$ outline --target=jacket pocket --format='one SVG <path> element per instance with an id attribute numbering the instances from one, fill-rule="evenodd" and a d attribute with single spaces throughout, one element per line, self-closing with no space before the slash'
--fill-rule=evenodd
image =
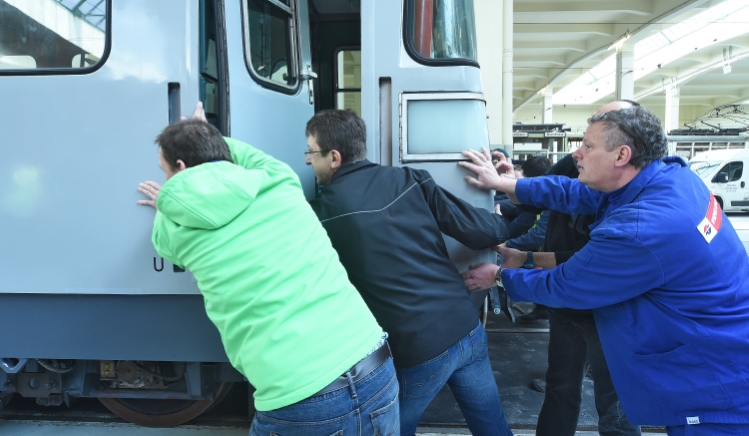
<path id="1" fill-rule="evenodd" d="M 634 364 L 643 378 L 643 384 L 649 388 L 653 395 L 661 400 L 661 404 L 677 413 L 693 411 L 694 412 L 723 411 L 729 408 L 730 399 L 726 392 L 708 363 L 691 345 L 687 344 L 665 353 L 643 355 L 635 354 Z"/>

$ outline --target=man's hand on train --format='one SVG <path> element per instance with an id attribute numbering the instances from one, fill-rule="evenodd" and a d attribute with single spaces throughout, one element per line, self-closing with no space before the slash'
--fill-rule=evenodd
<path id="1" fill-rule="evenodd" d="M 197 119 L 202 121 L 207 122 L 207 120 L 202 102 L 198 101 L 195 109 L 193 114 L 191 118 L 193 119 Z M 183 116 L 180 120 L 185 120 L 188 118 Z"/>
<path id="2" fill-rule="evenodd" d="M 461 274 L 467 288 L 472 291 L 477 291 L 489 288 L 496 285 L 495 276 L 499 267 L 495 264 L 485 262 L 477 265 L 471 265 L 469 270 L 464 272 Z"/>
<path id="3" fill-rule="evenodd" d="M 462 154 L 470 159 L 470 162 L 462 161 L 458 162 L 459 165 L 476 173 L 477 177 L 465 176 L 465 180 L 470 184 L 484 190 L 489 190 L 493 189 L 498 191 L 505 192 L 513 203 L 519 204 L 515 194 L 516 178 L 506 176 L 505 174 L 501 175 L 497 172 L 505 168 L 506 160 L 503 156 L 501 163 L 495 166 L 488 151 L 482 147 L 482 152 L 471 150 L 462 151 Z"/>
<path id="4" fill-rule="evenodd" d="M 482 147 L 482 152 L 471 150 L 466 150 L 461 153 L 465 156 L 469 158 L 470 162 L 461 161 L 457 163 L 463 167 L 468 169 L 473 172 L 476 173 L 477 177 L 466 176 L 465 180 L 470 184 L 484 190 L 497 189 L 501 184 L 501 177 L 498 172 L 498 168 L 493 164 L 490 154 L 486 149 Z"/>
<path id="5" fill-rule="evenodd" d="M 198 101 L 194 112 L 192 118 L 201 120 L 202 121 L 207 122 L 207 120 L 204 109 L 202 101 Z"/>
<path id="6" fill-rule="evenodd" d="M 143 205 L 150 206 L 157 209 L 156 203 L 161 187 L 159 183 L 151 181 L 147 181 L 139 184 L 137 189 L 149 198 L 146 200 L 140 200 L 136 203 Z"/>

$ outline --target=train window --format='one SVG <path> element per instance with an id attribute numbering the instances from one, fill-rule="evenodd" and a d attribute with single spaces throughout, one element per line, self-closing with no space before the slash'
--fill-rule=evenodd
<path id="1" fill-rule="evenodd" d="M 219 55 L 226 52 L 220 46 L 223 40 L 219 35 L 217 22 L 223 19 L 217 17 L 218 6 L 215 0 L 201 0 L 199 4 L 201 12 L 200 37 L 200 100 L 203 101 L 207 121 L 219 129 L 222 133 L 227 134 L 228 127 L 225 122 L 222 109 L 221 79 L 222 75 L 220 67 L 223 63 Z"/>
<path id="2" fill-rule="evenodd" d="M 87 72 L 97 67 L 102 61 L 107 50 L 108 0 L 51 0 L 43 2 L 33 2 L 22 0 L 0 0 L 0 73 L 12 72 L 16 74 L 50 72 Z"/>
<path id="3" fill-rule="evenodd" d="M 452 161 L 464 159 L 461 153 L 467 143 L 473 148 L 489 147 L 488 126 L 483 95 L 474 93 L 404 93 L 400 95 L 401 162 L 418 161 Z"/>
<path id="4" fill-rule="evenodd" d="M 292 93 L 296 91 L 299 83 L 297 70 L 295 9 L 293 0 L 247 0 L 243 2 L 244 8 L 244 27 L 245 57 L 252 76 L 265 85 L 269 85 L 273 88 Z"/>
<path id="5" fill-rule="evenodd" d="M 477 55 L 476 32 L 473 0 L 415 0 L 406 2 L 406 17 L 404 31 L 404 40 L 406 48 L 410 55 L 420 63 L 441 65 L 456 64 L 477 65 Z"/>
<path id="6" fill-rule="evenodd" d="M 350 109 L 361 115 L 361 51 L 358 49 L 342 49 L 337 52 L 335 66 L 336 64 L 336 109 Z"/>

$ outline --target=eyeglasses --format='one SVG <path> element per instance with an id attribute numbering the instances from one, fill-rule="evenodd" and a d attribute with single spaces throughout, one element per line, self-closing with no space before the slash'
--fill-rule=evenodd
<path id="1" fill-rule="evenodd" d="M 322 150 L 313 151 L 309 150 L 304 152 L 304 155 L 307 156 L 317 153 L 322 153 L 326 152 Z"/>

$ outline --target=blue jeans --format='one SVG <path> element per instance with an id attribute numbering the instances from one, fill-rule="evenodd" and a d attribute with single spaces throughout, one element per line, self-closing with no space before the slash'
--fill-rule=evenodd
<path id="1" fill-rule="evenodd" d="M 488 356 L 487 335 L 480 322 L 475 329 L 440 355 L 424 363 L 408 368 L 398 368 L 397 372 L 400 389 L 400 404 L 401 436 L 412 436 L 425 409 L 445 384 L 449 386 L 464 416 L 472 434 L 481 436 L 488 435 L 508 436 L 512 434 L 503 412 L 499 394 Z"/>
<path id="2" fill-rule="evenodd" d="M 313 396 L 291 405 L 270 411 L 256 412 L 249 432 L 249 436 L 259 436 L 280 435 L 284 436 L 307 435 L 329 436 L 334 435 L 377 435 L 390 436 L 399 434 L 398 386 L 392 359 L 391 357 L 366 376 L 352 385 L 319 395 Z"/>
<path id="3" fill-rule="evenodd" d="M 550 313 L 549 323 L 550 327 L 545 397 L 538 419 L 536 436 L 571 436 L 575 434 L 581 405 L 582 382 L 585 373 L 586 361 L 590 364 L 594 386 L 595 405 L 599 417 L 598 428 L 599 434 L 603 436 L 637 436 L 641 434 L 639 426 L 634 426 L 630 424 L 621 407 L 604 356 L 594 319 L 573 317 L 552 309 Z"/>

